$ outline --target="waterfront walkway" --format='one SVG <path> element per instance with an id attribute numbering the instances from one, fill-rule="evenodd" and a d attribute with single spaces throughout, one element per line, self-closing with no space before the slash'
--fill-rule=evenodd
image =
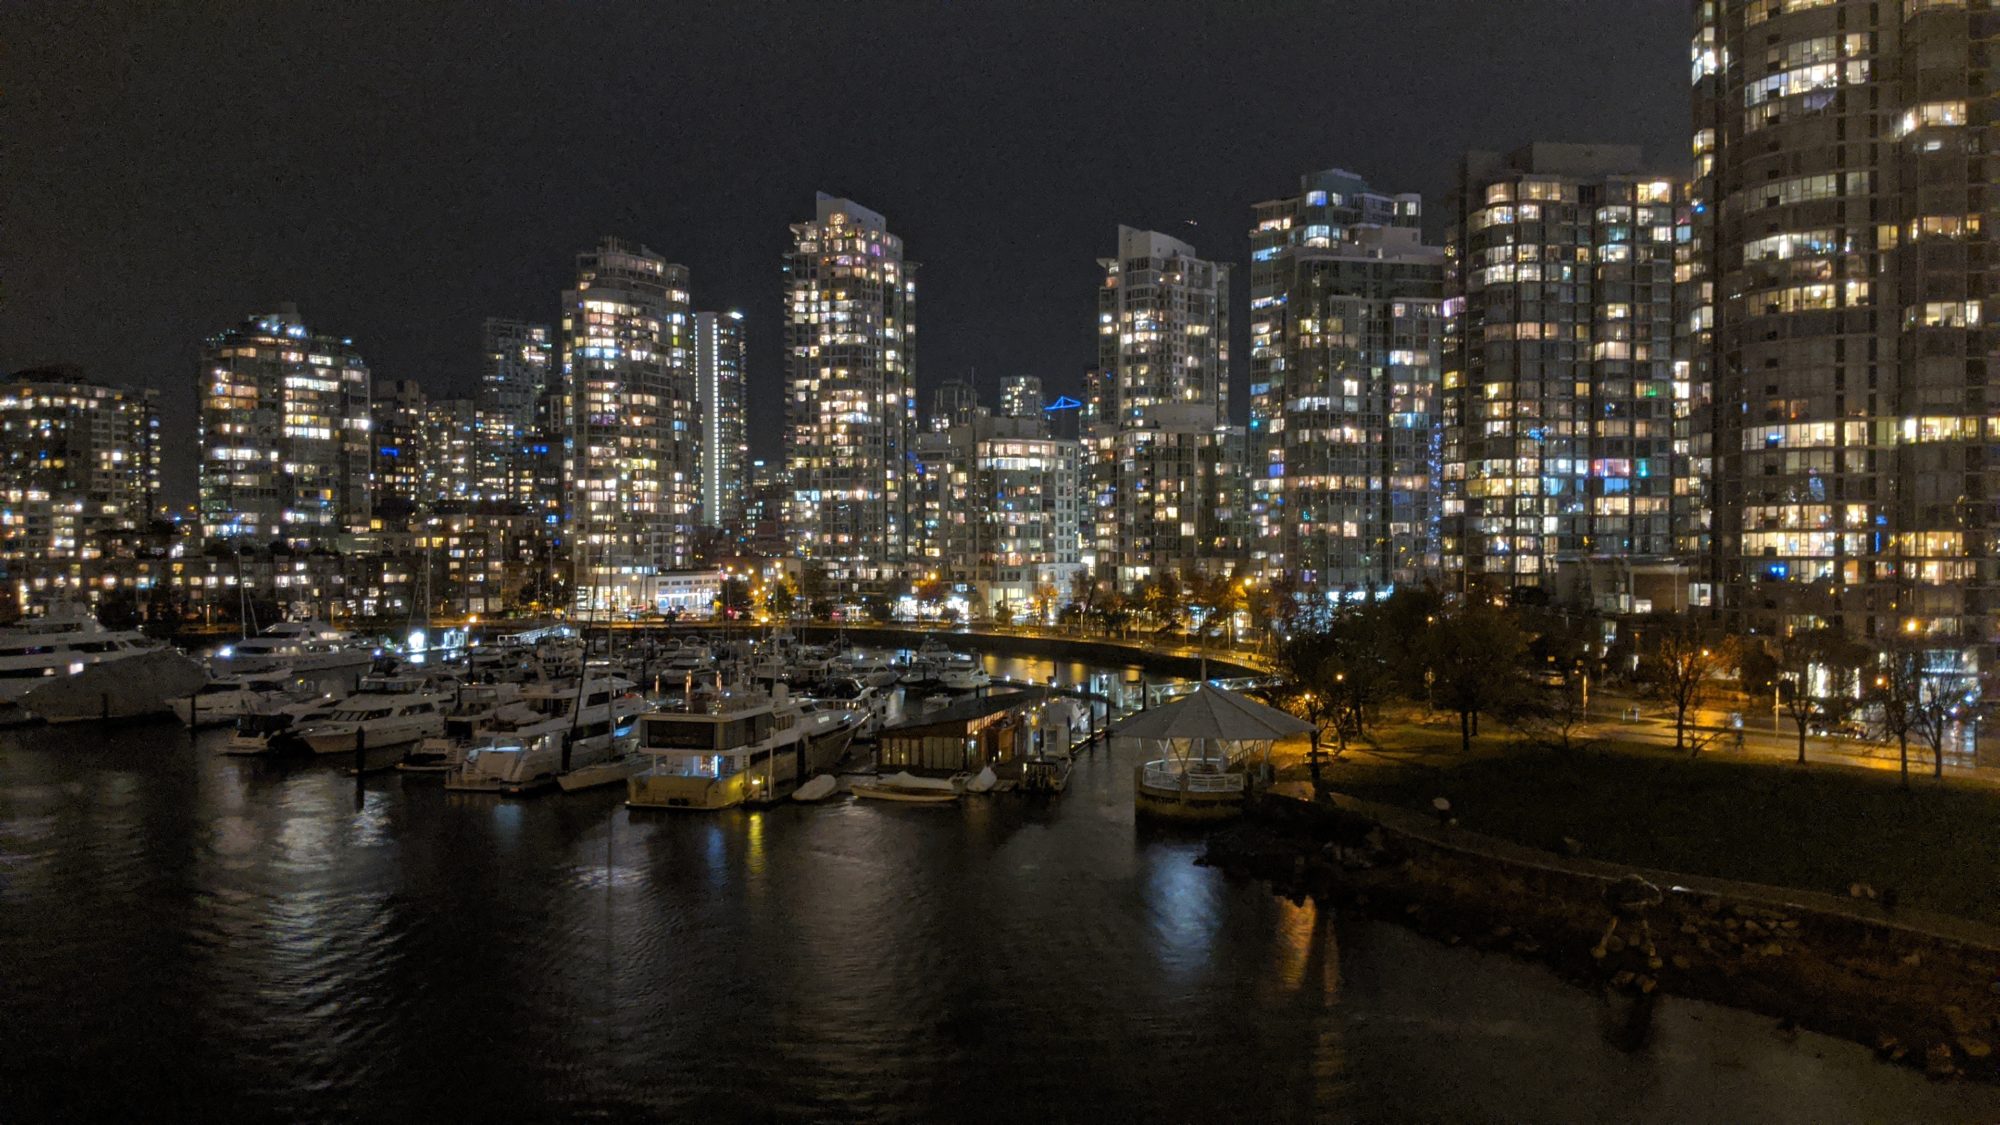
<path id="1" fill-rule="evenodd" d="M 1329 789 L 1321 797 L 1342 809 L 1376 822 L 1388 831 L 1431 847 L 1515 865 L 1588 877 L 1613 882 L 1634 873 L 1658 887 L 1781 910 L 1807 910 L 1937 938 L 2000 953 L 2000 928 L 1960 917 L 1907 908 L 1888 909 L 1877 902 L 1799 889 L 1660 870 L 1582 857 L 1570 857 L 1442 823 L 1436 817 L 1405 808 L 1362 800 Z M 1269 790 L 1275 795 L 1308 802 L 1314 798 L 1310 781 L 1281 781 Z"/>

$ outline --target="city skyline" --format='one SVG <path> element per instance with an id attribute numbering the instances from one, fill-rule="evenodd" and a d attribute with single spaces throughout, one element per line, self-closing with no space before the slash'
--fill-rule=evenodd
<path id="1" fill-rule="evenodd" d="M 1052 395 L 1073 394 L 1094 356 L 1093 323 L 1075 308 L 1121 223 L 1175 235 L 1212 261 L 1246 262 L 1249 206 L 1307 170 L 1337 165 L 1434 200 L 1443 197 L 1459 150 L 1548 140 L 1640 143 L 1653 161 L 1686 165 L 1685 5 L 1649 2 L 1592 8 L 1566 4 L 1438 5 L 1413 17 L 1391 4 L 1272 10 L 1282 37 L 1190 9 L 1153 11 L 1147 67 L 1103 45 L 1121 22 L 1104 13 L 1021 8 L 1008 13 L 954 13 L 943 52 L 916 49 L 940 24 L 915 15 L 908 36 L 865 12 L 831 28 L 821 18 L 722 13 L 661 36 L 663 58 L 717 42 L 805 74 L 827 65 L 802 46 L 816 35 L 827 55 L 880 58 L 879 88 L 850 90 L 850 111 L 880 123 L 896 143 L 861 145 L 823 134 L 810 115 L 713 72 L 638 118 L 640 162 L 615 168 L 599 155 L 617 134 L 591 116 L 578 134 L 560 104 L 604 107 L 611 95 L 536 61 L 516 89 L 497 92 L 469 60 L 575 54 L 605 36 L 642 37 L 663 27 L 648 16 L 611 12 L 600 26 L 552 34 L 521 12 L 452 22 L 458 55 L 433 68 L 434 15 L 405 12 L 362 26 L 361 16 L 296 16 L 282 42 L 352 40 L 324 61 L 294 57 L 281 42 L 252 62 L 219 57 L 238 29 L 228 17 L 101 16 L 103 27 L 51 8 L 14 45 L 34 59 L 15 98 L 22 147 L 38 156 L 1 208 L 13 236 L 0 251 L 11 286 L 0 316 L 0 369 L 75 362 L 94 379 L 161 390 L 170 498 L 191 500 L 193 395 L 186 389 L 199 338 L 284 301 L 354 344 L 381 377 L 417 379 L 434 396 L 467 396 L 479 378 L 482 321 L 491 316 L 550 323 L 577 249 L 609 234 L 643 243 L 691 269 L 697 307 L 745 310 L 752 357 L 781 355 L 779 262 L 790 223 L 821 189 L 888 214 L 930 272 L 919 393 L 976 369 L 985 394 L 1007 375 L 1037 374 Z M 136 54 L 131 71 L 190 79 L 187 96 L 152 99 L 151 115 L 116 116 L 99 97 L 139 97 L 145 86 L 110 71 L 105 43 Z M 752 455 L 773 457 L 780 437 L 780 365 L 752 362 Z M 308 77 L 364 48 L 373 78 L 352 107 Z M 1190 104 L 1169 95 L 1173 72 L 1240 76 L 1241 97 Z M 1324 81 L 1327 52 L 1394 56 L 1406 65 Z M 92 286 L 89 318 L 74 303 L 87 275 L 120 262 L 142 271 L 129 286 Z M 1247 293 L 1235 293 L 1232 388 L 1247 384 Z M 401 82 L 427 109 L 407 119 L 369 114 Z M 1554 19 L 1592 47 L 1559 46 L 1537 32 Z M 302 142 L 328 129 L 367 137 L 324 150 Z M 1166 175 L 1158 154 L 1177 137 L 1187 152 Z M 662 84 L 641 67 L 612 63 L 647 90 Z M 1575 82 L 1522 84 L 1518 75 L 1562 71 Z M 549 160 L 571 160 L 582 180 L 552 178 Z M 214 82 L 225 71 L 256 91 L 246 98 Z M 139 153 L 143 174 L 112 167 L 120 153 Z M 362 161 L 337 184 L 317 170 Z M 508 121 L 506 145 L 490 134 L 492 115 Z M 1075 63 L 1040 72 L 1050 49 Z M 747 127 L 763 144 L 720 143 Z M 407 150 L 417 155 L 403 164 L 372 159 Z"/>

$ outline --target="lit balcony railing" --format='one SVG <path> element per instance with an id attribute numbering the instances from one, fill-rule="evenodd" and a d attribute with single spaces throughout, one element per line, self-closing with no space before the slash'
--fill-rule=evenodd
<path id="1" fill-rule="evenodd" d="M 1246 775 L 1242 772 L 1210 772 L 1197 763 L 1191 768 L 1169 760 L 1147 762 L 1143 767 L 1142 784 L 1149 789 L 1210 793 L 1239 792 L 1244 788 Z"/>

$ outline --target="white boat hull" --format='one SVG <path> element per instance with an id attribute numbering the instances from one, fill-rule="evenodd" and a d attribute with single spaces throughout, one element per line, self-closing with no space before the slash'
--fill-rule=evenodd
<path id="1" fill-rule="evenodd" d="M 644 756 L 635 753 L 624 755 L 609 761 L 574 769 L 557 777 L 557 784 L 566 792 L 573 792 L 585 789 L 621 783 L 647 768 L 648 764 Z"/>
<path id="2" fill-rule="evenodd" d="M 367 728 L 365 732 L 366 746 L 371 749 L 386 748 L 407 745 L 442 732 L 442 718 L 437 716 L 437 721 L 428 723 L 408 722 L 387 723 Z M 348 725 L 345 729 L 301 731 L 300 739 L 310 751 L 316 754 L 352 753 L 356 748 L 358 730 Z"/>

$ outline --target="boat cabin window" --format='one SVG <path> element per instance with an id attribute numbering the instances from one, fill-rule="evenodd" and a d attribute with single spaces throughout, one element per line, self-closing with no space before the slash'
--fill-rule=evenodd
<path id="1" fill-rule="evenodd" d="M 741 772 L 743 765 L 741 755 L 723 754 L 704 754 L 691 759 L 686 768 L 687 775 L 719 779 L 729 777 Z"/>
<path id="2" fill-rule="evenodd" d="M 645 744 L 649 747 L 665 749 L 708 750 L 718 748 L 717 733 L 720 724 L 702 721 L 656 718 L 645 724 Z"/>
<path id="3" fill-rule="evenodd" d="M 432 705 L 427 702 L 406 706 L 400 711 L 398 715 L 407 716 L 432 713 L 433 709 Z"/>

